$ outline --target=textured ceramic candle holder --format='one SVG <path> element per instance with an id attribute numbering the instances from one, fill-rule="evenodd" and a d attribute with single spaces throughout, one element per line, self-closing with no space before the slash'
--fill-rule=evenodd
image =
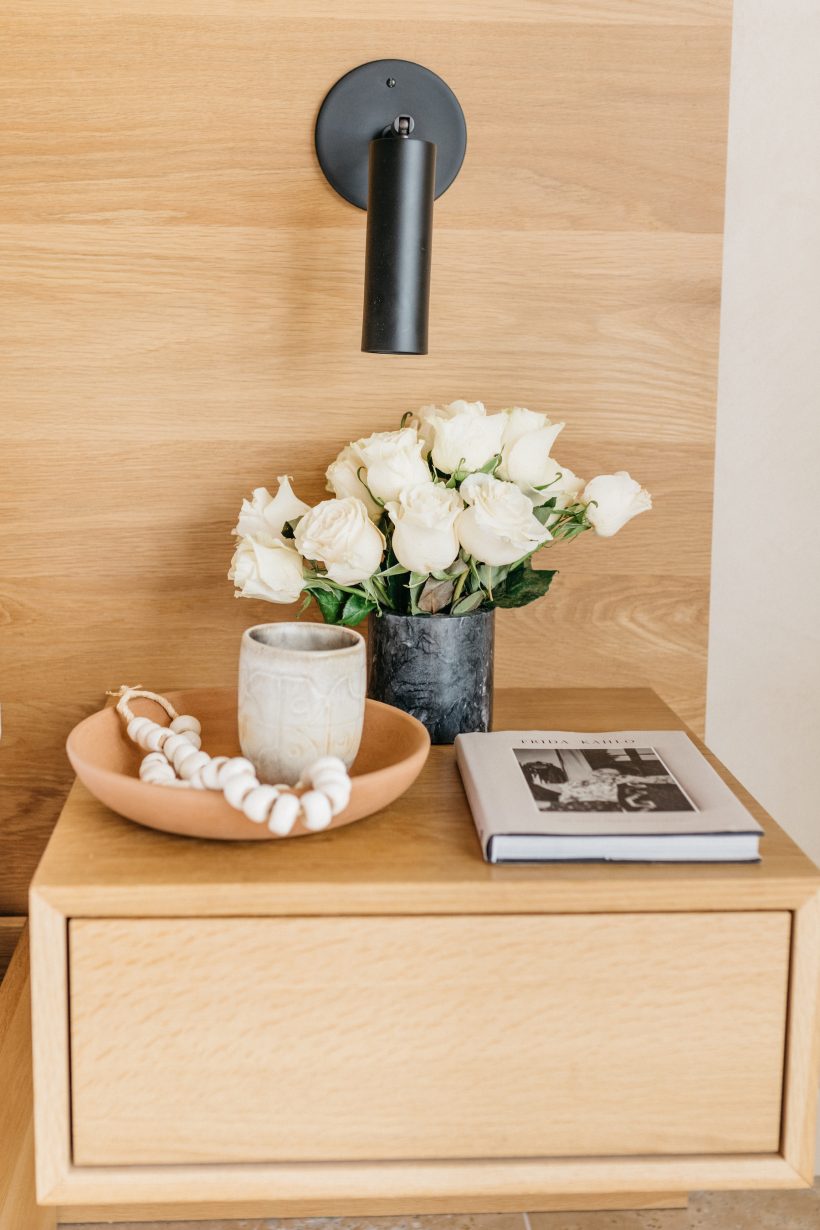
<path id="1" fill-rule="evenodd" d="M 261 781 L 294 784 L 312 763 L 325 754 L 337 756 L 349 767 L 353 763 L 360 744 L 365 711 L 366 655 L 364 638 L 352 629 L 308 623 L 273 623 L 254 626 L 243 633 L 240 655 L 238 702 L 238 732 L 242 753 L 253 762 Z"/>

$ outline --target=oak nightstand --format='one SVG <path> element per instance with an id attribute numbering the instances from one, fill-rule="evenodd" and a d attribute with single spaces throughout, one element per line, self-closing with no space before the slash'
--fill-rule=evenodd
<path id="1" fill-rule="evenodd" d="M 416 785 L 387 811 L 354 826 L 308 839 L 228 845 L 164 836 L 119 819 L 75 784 L 32 885 L 31 906 L 38 1196 L 80 1217 L 146 1215 L 272 1215 L 535 1209 L 662 1203 L 693 1188 L 782 1188 L 811 1182 L 816 1097 L 820 934 L 817 869 L 741 790 L 739 795 L 767 828 L 760 865 L 595 865 L 492 867 L 483 863 L 451 749 L 438 747 Z M 674 714 L 647 690 L 510 690 L 497 695 L 497 729 L 657 729 L 681 726 Z"/>

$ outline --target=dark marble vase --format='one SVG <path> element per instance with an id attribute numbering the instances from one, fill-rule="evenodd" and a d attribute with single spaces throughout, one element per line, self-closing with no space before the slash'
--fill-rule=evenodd
<path id="1" fill-rule="evenodd" d="M 494 611 L 480 611 L 461 616 L 436 615 L 410 616 L 385 613 L 369 617 L 368 652 L 368 696 L 398 707 L 419 719 L 426 727 L 434 744 L 451 744 L 459 733 L 488 730 L 492 712 L 494 632 Z"/>

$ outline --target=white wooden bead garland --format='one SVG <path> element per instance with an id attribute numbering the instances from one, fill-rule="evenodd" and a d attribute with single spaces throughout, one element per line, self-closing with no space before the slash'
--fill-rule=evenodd
<path id="1" fill-rule="evenodd" d="M 337 757 L 323 756 L 312 765 L 297 786 L 308 785 L 312 787 L 299 797 L 287 784 L 268 785 L 259 782 L 253 764 L 244 757 L 212 757 L 201 749 L 201 724 L 193 715 L 178 714 L 167 698 L 140 688 L 122 686 L 114 695 L 119 697 L 116 708 L 124 722 L 128 737 L 147 753 L 141 763 L 139 772 L 140 780 L 151 784 L 221 791 L 227 802 L 254 823 L 267 825 L 270 831 L 281 838 L 290 834 L 299 818 L 309 831 L 321 831 L 329 826 L 333 818 L 347 807 L 351 793 L 351 781 L 344 763 Z M 150 699 L 160 705 L 170 717 L 170 725 L 164 726 L 144 716 L 135 716 L 128 704 L 134 698 Z"/>

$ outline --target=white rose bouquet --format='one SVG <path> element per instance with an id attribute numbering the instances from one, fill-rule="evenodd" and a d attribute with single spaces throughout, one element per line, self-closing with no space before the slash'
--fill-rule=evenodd
<path id="1" fill-rule="evenodd" d="M 635 516 L 651 508 L 651 496 L 624 470 L 585 482 L 553 458 L 553 446 L 564 425 L 520 406 L 488 415 L 483 404 L 458 400 L 445 407 L 429 406 L 405 415 L 399 430 L 376 433 L 347 445 L 326 470 L 327 486 L 333 497 L 311 507 L 294 495 L 289 477 L 280 477 L 276 496 L 259 487 L 244 501 L 234 533 L 238 540 L 229 574 L 237 595 L 284 603 L 316 601 L 326 622 L 354 626 L 372 612 L 387 611 L 406 615 L 465 614 L 481 609 L 522 606 L 547 592 L 556 571 L 532 568 L 532 558 L 540 548 L 571 540 L 589 529 L 608 538 Z"/>

